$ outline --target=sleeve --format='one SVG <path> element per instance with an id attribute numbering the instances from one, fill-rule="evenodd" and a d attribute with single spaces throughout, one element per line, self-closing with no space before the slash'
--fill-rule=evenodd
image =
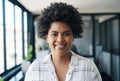
<path id="1" fill-rule="evenodd" d="M 33 62 L 32 63 L 28 69 L 25 75 L 25 80 L 23 81 L 39 81 L 40 79 L 39 75 L 40 77 L 40 61 L 42 60 L 36 60 Z"/>
<path id="2" fill-rule="evenodd" d="M 31 81 L 36 80 L 40 77 L 38 77 L 39 71 L 39 61 L 35 60 L 30 66 L 27 71 L 25 75 L 25 77 L 24 81 Z"/>
<path id="3" fill-rule="evenodd" d="M 91 61 L 90 66 L 91 64 L 90 68 L 91 66 L 91 70 L 88 74 L 89 79 L 88 77 L 89 80 L 87 81 L 102 81 L 102 79 L 99 71 L 97 67 L 93 61 Z"/>
<path id="4" fill-rule="evenodd" d="M 23 81 L 32 81 L 32 67 L 31 65 L 25 75 L 25 80 Z"/>
<path id="5" fill-rule="evenodd" d="M 89 81 L 102 81 L 102 79 L 100 73 L 96 70 L 97 71 L 93 71 L 90 78 L 91 80 Z"/>

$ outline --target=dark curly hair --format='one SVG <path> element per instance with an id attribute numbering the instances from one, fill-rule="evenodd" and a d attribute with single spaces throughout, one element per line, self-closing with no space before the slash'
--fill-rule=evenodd
<path id="1" fill-rule="evenodd" d="M 48 33 L 48 31 L 51 25 L 51 23 L 56 22 L 63 22 L 69 25 L 72 30 L 74 38 L 81 37 L 81 33 L 83 32 L 83 23 L 82 18 L 80 14 L 77 10 L 77 8 L 75 8 L 71 5 L 67 5 L 66 3 L 58 2 L 60 3 L 54 2 L 56 3 L 51 3 L 51 5 L 46 8 L 42 11 L 41 12 L 38 23 L 38 36 L 45 39 L 45 37 Z"/>

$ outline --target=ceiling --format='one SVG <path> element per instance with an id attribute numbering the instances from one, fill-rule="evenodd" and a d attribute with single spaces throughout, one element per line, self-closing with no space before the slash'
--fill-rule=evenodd
<path id="1" fill-rule="evenodd" d="M 120 13 L 120 0 L 18 0 L 18 2 L 20 2 L 26 9 L 34 14 L 38 15 L 42 9 L 48 6 L 49 5 L 51 4 L 49 3 L 58 2 L 64 2 L 70 4 L 74 6 L 82 13 Z"/>

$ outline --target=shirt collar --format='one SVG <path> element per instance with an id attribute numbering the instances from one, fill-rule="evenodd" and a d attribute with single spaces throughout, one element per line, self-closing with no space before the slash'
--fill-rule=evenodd
<path id="1" fill-rule="evenodd" d="M 72 50 L 71 52 L 71 61 L 69 65 L 70 68 L 73 68 L 78 65 L 78 57 L 76 57 L 76 55 Z"/>
<path id="2" fill-rule="evenodd" d="M 78 65 L 78 58 L 74 52 L 72 50 L 71 53 L 71 61 L 69 65 L 70 68 L 72 68 Z M 46 56 L 45 56 L 44 60 L 42 62 L 49 64 L 52 64 L 51 55 L 51 53 L 50 53 Z"/>

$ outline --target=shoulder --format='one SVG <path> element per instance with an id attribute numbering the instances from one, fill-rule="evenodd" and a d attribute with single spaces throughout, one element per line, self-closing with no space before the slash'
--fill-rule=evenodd
<path id="1" fill-rule="evenodd" d="M 34 60 L 28 69 L 25 76 L 25 81 L 30 81 L 38 79 L 39 75 L 40 70 L 41 72 L 45 70 L 43 69 L 47 69 L 44 67 L 47 65 L 46 62 L 46 61 L 49 56 L 48 55 L 39 59 Z M 41 68 L 42 68 L 42 69 L 41 70 Z"/>
<path id="2" fill-rule="evenodd" d="M 28 69 L 28 71 L 34 71 L 39 69 L 39 68 L 44 66 L 44 68 L 46 64 L 47 66 L 48 60 L 48 59 L 50 55 L 45 55 L 47 56 L 37 59 L 36 59 L 33 61 Z"/>
<path id="3" fill-rule="evenodd" d="M 102 81 L 102 79 L 99 71 L 96 65 L 93 60 L 89 59 L 90 58 L 81 57 L 83 56 L 76 55 L 78 58 L 78 67 L 79 71 L 84 71 L 85 75 L 88 75 L 86 76 L 87 78 L 86 77 L 87 81 Z"/>
<path id="4" fill-rule="evenodd" d="M 84 57 L 76 54 L 77 53 L 73 53 L 73 56 L 75 60 L 76 58 L 77 66 L 82 69 L 84 68 L 85 69 L 96 69 L 96 66 L 93 60 L 89 58 Z"/>
<path id="5" fill-rule="evenodd" d="M 32 62 L 31 66 L 37 66 L 41 64 L 46 64 L 48 61 L 50 57 L 50 55 L 47 55 L 41 58 L 37 59 L 36 59 Z"/>

